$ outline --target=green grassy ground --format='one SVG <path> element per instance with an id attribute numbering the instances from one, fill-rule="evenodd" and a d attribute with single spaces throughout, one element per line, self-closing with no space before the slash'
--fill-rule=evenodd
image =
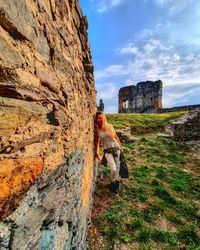
<path id="1" fill-rule="evenodd" d="M 155 114 L 108 114 L 107 116 L 108 122 L 112 124 L 116 129 L 119 129 L 130 128 L 132 133 L 135 134 L 141 134 L 150 132 L 159 131 L 163 130 L 164 126 L 170 122 L 187 112 L 171 112 L 173 113 Z"/>
<path id="2" fill-rule="evenodd" d="M 195 250 L 200 250 L 200 147 L 195 144 L 189 144 L 181 142 L 177 142 L 154 135 L 146 135 L 141 141 L 124 145 L 124 149 L 129 167 L 130 177 L 128 180 L 122 180 L 118 195 L 108 193 L 108 198 L 102 191 L 102 186 L 97 186 L 96 195 L 104 205 L 103 200 L 109 200 L 105 210 L 99 212 L 95 217 L 95 225 L 103 238 L 104 244 L 99 248 L 97 247 L 92 249 L 135 249 L 139 250 L 154 249 L 176 250 L 180 249 Z M 131 123 L 132 119 L 125 121 L 119 114 L 108 118 L 112 123 L 125 126 L 124 123 Z M 151 120 L 152 116 L 140 115 L 132 115 L 140 121 L 148 124 L 147 117 Z M 166 119 L 171 120 L 170 115 L 166 115 L 163 120 L 158 118 L 151 123 L 165 124 Z M 108 175 L 108 170 L 103 167 L 104 176 Z M 119 124 L 118 122 L 119 117 L 121 119 Z"/>

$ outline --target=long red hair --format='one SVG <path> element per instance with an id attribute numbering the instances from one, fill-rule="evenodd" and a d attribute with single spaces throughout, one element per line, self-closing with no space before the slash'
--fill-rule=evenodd
<path id="1" fill-rule="evenodd" d="M 97 125 L 97 120 L 99 116 L 102 120 L 102 129 L 106 129 L 107 124 L 107 120 L 106 115 L 100 112 L 97 112 L 95 120 L 95 121 Z"/>
<path id="2" fill-rule="evenodd" d="M 109 132 L 113 139 L 115 139 L 115 132 L 113 126 L 110 124 L 108 124 L 107 119 L 105 114 L 101 113 L 97 113 L 95 119 L 96 125 L 97 123 L 97 118 L 100 117 L 101 117 L 102 121 L 102 129 L 108 132 Z"/>

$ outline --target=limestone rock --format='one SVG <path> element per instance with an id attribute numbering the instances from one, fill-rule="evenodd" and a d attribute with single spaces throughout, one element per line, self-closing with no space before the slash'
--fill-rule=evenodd
<path id="1" fill-rule="evenodd" d="M 78 0 L 69 1 L 63 0 L 58 1 L 52 0 L 0 0 L 0 161 L 1 165 L 0 174 L 0 207 L 1 213 L 0 234 L 0 249 L 60 249 L 84 249 L 87 226 L 91 210 L 91 194 L 93 187 L 95 169 L 93 152 L 94 148 L 94 126 L 93 121 L 96 110 L 96 92 L 94 86 L 93 66 L 87 32 L 88 25 L 87 18 L 83 16 Z"/>
<path id="2" fill-rule="evenodd" d="M 200 138 L 200 109 L 197 109 L 181 117 L 167 125 L 165 128 L 166 133 L 170 135 L 172 137 L 177 140 L 199 140 Z"/>
<path id="3" fill-rule="evenodd" d="M 116 133 L 119 138 L 121 142 L 127 143 L 139 141 L 137 140 L 140 140 L 136 138 L 131 135 L 130 131 L 128 132 L 126 132 L 122 130 L 117 129 L 119 130 L 116 130 Z"/>
<path id="4" fill-rule="evenodd" d="M 27 191 L 36 181 L 42 170 L 44 165 L 43 160 L 39 157 L 35 158 L 23 158 L 16 160 L 9 159 L 1 160 L 0 163 L 1 166 L 0 171 L 0 220 L 1 220 L 10 214 L 17 207 L 24 195 Z"/>

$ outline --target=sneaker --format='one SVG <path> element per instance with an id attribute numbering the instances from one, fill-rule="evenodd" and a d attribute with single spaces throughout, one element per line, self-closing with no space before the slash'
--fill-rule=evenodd
<path id="1" fill-rule="evenodd" d="M 109 190 L 112 192 L 117 193 L 119 188 L 119 181 L 115 180 L 116 181 L 111 182 L 109 186 Z"/>

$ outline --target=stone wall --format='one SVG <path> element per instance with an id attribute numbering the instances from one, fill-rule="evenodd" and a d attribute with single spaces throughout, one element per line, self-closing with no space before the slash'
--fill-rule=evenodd
<path id="1" fill-rule="evenodd" d="M 200 109 L 193 111 L 185 115 L 173 122 L 166 126 L 166 133 L 174 137 L 174 139 L 179 140 L 199 140 L 200 138 Z"/>
<path id="2" fill-rule="evenodd" d="M 0 0 L 0 167 L 0 249 L 12 249 L 16 250 L 31 249 L 84 249 L 87 224 L 90 218 L 91 198 L 94 177 L 93 130 L 93 119 L 96 109 L 96 93 L 94 87 L 93 68 L 88 40 L 87 30 L 88 26 L 87 18 L 83 16 L 77 0 Z"/>
<path id="3" fill-rule="evenodd" d="M 200 104 L 195 105 L 181 106 L 176 107 L 168 108 L 159 109 L 158 112 L 159 113 L 166 113 L 170 112 L 185 111 L 189 111 L 194 110 L 200 108 Z"/>
<path id="4" fill-rule="evenodd" d="M 137 83 L 137 86 L 133 85 L 121 88 L 119 91 L 119 105 L 118 109 L 119 113 L 152 113 L 157 112 L 157 110 L 162 108 L 162 81 L 159 80 L 154 82 L 150 81 L 143 82 Z"/>

